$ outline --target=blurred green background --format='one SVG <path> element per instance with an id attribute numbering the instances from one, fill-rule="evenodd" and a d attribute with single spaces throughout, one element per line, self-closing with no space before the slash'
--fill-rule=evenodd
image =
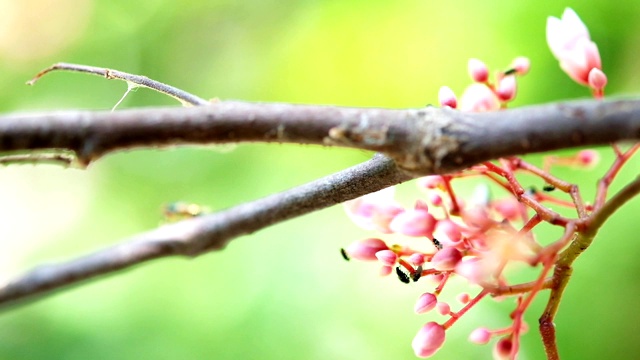
<path id="1" fill-rule="evenodd" d="M 53 73 L 31 88 L 23 83 L 39 70 L 57 61 L 84 63 L 145 75 L 208 98 L 403 108 L 436 103 L 439 86 L 450 85 L 459 95 L 467 84 L 466 62 L 471 56 L 483 59 L 492 69 L 505 69 L 515 56 L 526 55 L 533 61 L 531 73 L 521 80 L 516 106 L 589 96 L 587 91 L 564 75 L 546 47 L 544 30 L 547 15 L 560 16 L 565 6 L 572 6 L 587 24 L 601 52 L 610 95 L 635 93 L 639 91 L 640 5 L 637 1 L 447 1 L 271 1 L 0 0 L 0 112 L 56 109 L 111 109 L 127 86 L 88 75 Z M 412 311 L 416 296 L 430 289 L 421 283 L 406 286 L 393 277 L 378 279 L 376 265 L 342 261 L 338 249 L 369 234 L 351 224 L 339 206 L 270 228 L 233 242 L 223 251 L 192 259 L 179 258 L 156 261 L 23 306 L 3 310 L 0 316 L 0 359 L 412 359 L 411 340 L 421 325 L 435 315 L 417 316 Z M 230 148 L 139 151 L 109 155 L 84 171 L 47 166 L 9 166 L 0 170 L 0 277 L 3 281 L 37 264 L 64 260 L 115 243 L 120 239 L 159 225 L 161 204 L 182 199 L 221 209 L 298 185 L 368 159 L 371 153 L 286 145 L 242 145 Z M 562 359 L 633 358 L 639 353 L 637 300 L 640 293 L 640 246 L 636 233 L 640 201 L 634 200 L 610 220 L 590 250 L 579 260 L 556 322 Z M 491 347 L 468 344 L 468 333 L 477 326 L 506 327 L 513 300 L 483 302 L 449 331 L 446 345 L 435 359 L 490 359 Z M 543 352 L 536 326 L 545 298 L 537 300 L 527 317 L 531 330 L 523 339 L 521 359 L 542 359 Z M 586 199 L 592 199 L 595 182 L 610 162 L 611 151 L 602 150 L 603 162 L 590 172 L 559 169 L 557 175 L 580 183 Z M 140 89 L 126 98 L 120 108 L 177 104 L 169 98 Z M 640 162 L 636 159 L 625 168 L 614 190 L 637 174 Z M 399 191 L 408 204 L 418 194 L 411 183 Z M 542 233 L 542 239 L 553 240 L 557 232 Z"/>

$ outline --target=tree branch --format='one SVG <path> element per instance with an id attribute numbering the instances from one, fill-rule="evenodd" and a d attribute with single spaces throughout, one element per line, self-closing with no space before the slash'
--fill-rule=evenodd
<path id="1" fill-rule="evenodd" d="M 268 142 L 314 144 L 348 147 L 381 152 L 394 159 L 401 168 L 417 174 L 445 173 L 460 170 L 480 162 L 502 157 L 580 146 L 596 146 L 624 140 L 640 140 L 640 100 L 620 100 L 606 101 L 586 100 L 533 106 L 489 113 L 469 113 L 431 107 L 407 110 L 235 102 L 228 101 L 187 108 L 152 108 L 109 112 L 73 111 L 32 114 L 16 114 L 0 116 L 0 151 L 49 150 L 63 149 L 74 152 L 81 164 L 85 165 L 109 152 L 143 147 L 240 142 Z"/>
<path id="2" fill-rule="evenodd" d="M 118 271 L 154 259 L 171 256 L 186 256 L 193 257 L 210 251 L 222 249 L 228 242 L 237 237 L 255 232 L 268 226 L 358 197 L 410 179 L 404 172 L 398 170 L 393 161 L 381 155 L 376 155 L 373 159 L 359 165 L 295 188 L 216 213 L 164 226 L 133 237 L 121 243 L 94 253 L 63 263 L 38 267 L 0 287 L 0 307 L 36 295 L 42 295 L 82 281 Z"/>

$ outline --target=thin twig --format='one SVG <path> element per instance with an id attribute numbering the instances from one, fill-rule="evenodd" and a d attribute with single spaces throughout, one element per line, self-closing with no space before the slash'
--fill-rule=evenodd
<path id="1" fill-rule="evenodd" d="M 31 153 L 27 154 L 16 154 L 0 155 L 0 164 L 4 165 L 15 164 L 49 164 L 67 166 L 74 164 L 75 157 L 71 154 L 61 153 Z"/>
<path id="2" fill-rule="evenodd" d="M 195 256 L 208 252 L 221 249 L 234 238 L 257 231 L 271 225 L 352 199 L 410 179 L 407 175 L 397 169 L 393 161 L 383 156 L 377 155 L 371 160 L 356 166 L 298 187 L 251 202 L 236 206 L 227 210 L 163 226 L 155 230 L 138 235 L 106 249 L 59 264 L 38 267 L 11 281 L 0 289 L 0 305 L 4 305 L 38 295 L 43 295 L 79 282 L 114 272 L 155 259 L 171 256 Z"/>
<path id="3" fill-rule="evenodd" d="M 123 80 L 130 84 L 128 92 L 131 88 L 131 84 L 135 84 L 135 86 L 148 88 L 159 92 L 169 96 L 179 101 L 184 105 L 205 105 L 210 104 L 210 102 L 180 89 L 174 87 L 149 78 L 144 76 L 131 74 L 117 70 L 77 64 L 67 63 L 57 63 L 41 71 L 25 84 L 29 85 L 33 85 L 41 78 L 50 72 L 59 70 L 91 74 L 103 77 L 107 79 L 112 79 Z"/>

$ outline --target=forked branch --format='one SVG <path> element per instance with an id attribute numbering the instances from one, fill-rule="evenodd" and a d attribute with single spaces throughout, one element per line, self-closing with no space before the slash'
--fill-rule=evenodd
<path id="1" fill-rule="evenodd" d="M 346 201 L 408 180 L 408 176 L 397 169 L 392 160 L 378 154 L 372 160 L 298 187 L 251 202 L 236 206 L 223 211 L 163 226 L 151 231 L 137 235 L 113 246 L 79 258 L 63 263 L 38 267 L 15 279 L 0 288 L 0 307 L 36 295 L 41 295 L 76 283 L 137 265 L 154 259 L 172 256 L 187 256 L 191 257 L 222 248 L 234 238 L 254 232 L 274 224 Z"/>

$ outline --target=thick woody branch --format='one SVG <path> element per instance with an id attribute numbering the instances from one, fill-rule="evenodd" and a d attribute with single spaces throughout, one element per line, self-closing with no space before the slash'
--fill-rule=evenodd
<path id="1" fill-rule="evenodd" d="M 372 160 L 301 186 L 223 211 L 173 224 L 163 226 L 155 230 L 138 235 L 111 247 L 65 263 L 38 267 L 0 288 L 0 306 L 37 295 L 41 295 L 95 277 L 131 267 L 150 260 L 171 256 L 187 256 L 192 257 L 210 251 L 221 249 L 231 240 L 242 235 L 249 234 L 271 225 L 324 208 L 400 183 L 409 179 L 405 173 L 398 170 L 393 161 L 377 154 Z"/>
<path id="2" fill-rule="evenodd" d="M 502 157 L 580 146 L 596 146 L 624 140 L 640 140 L 640 100 L 624 100 L 604 101 L 589 100 L 524 107 L 513 110 L 474 114 L 432 107 L 403 110 L 237 102 L 227 101 L 189 108 L 153 108 L 107 112 L 73 111 L 33 114 L 17 114 L 0 116 L 0 151 L 51 150 L 61 149 L 74 152 L 81 163 L 85 165 L 109 152 L 143 147 L 240 142 L 267 142 L 317 144 L 364 149 L 383 153 L 394 159 L 400 167 L 411 172 L 421 174 L 445 173 L 463 169 L 480 162 Z"/>

